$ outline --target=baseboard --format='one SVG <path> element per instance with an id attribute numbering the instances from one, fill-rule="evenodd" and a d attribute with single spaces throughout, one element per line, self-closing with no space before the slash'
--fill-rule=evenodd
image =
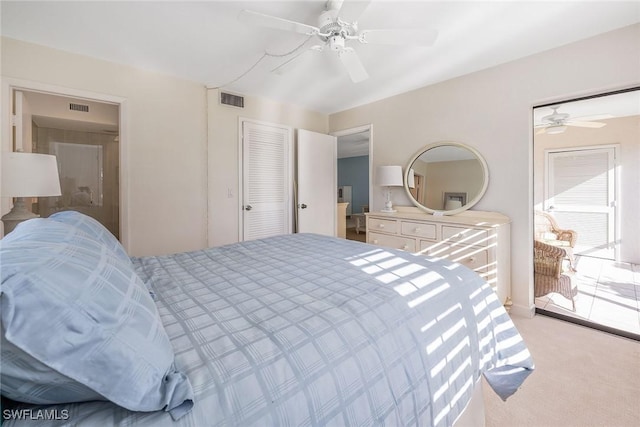
<path id="1" fill-rule="evenodd" d="M 630 332 L 610 327 L 583 319 L 565 315 L 558 313 L 538 308 L 536 308 L 535 313 L 551 317 L 562 320 L 582 326 L 608 333 L 626 338 L 637 341 L 640 341 L 640 335 Z"/>
<path id="2" fill-rule="evenodd" d="M 529 318 L 533 318 L 535 314 L 536 310 L 535 305 L 527 306 L 513 304 L 509 312 L 511 316 L 512 315 L 520 317 Z"/>

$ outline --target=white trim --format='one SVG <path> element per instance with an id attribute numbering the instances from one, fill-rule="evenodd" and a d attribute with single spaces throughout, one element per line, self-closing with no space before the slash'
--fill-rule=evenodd
<path id="1" fill-rule="evenodd" d="M 352 128 L 335 131 L 329 134 L 337 138 L 343 136 L 354 134 L 369 130 L 369 153 L 368 151 L 369 163 L 368 180 L 369 192 L 368 196 L 370 211 L 373 204 L 373 187 L 372 183 L 373 157 L 373 124 L 367 124 Z M 336 174 L 335 181 L 337 186 L 337 166 L 336 169 Z M 336 166 L 337 164 L 337 151 L 336 153 Z M 337 150 L 337 142 L 336 144 L 336 152 Z"/>
<path id="2" fill-rule="evenodd" d="M 100 93 L 19 79 L 3 77 L 1 85 L 1 103 L 2 119 L 1 124 L 2 146 L 0 150 L 0 157 L 2 151 L 12 151 L 11 112 L 12 90 L 47 93 L 56 96 L 72 97 L 105 103 L 119 105 L 119 169 L 120 217 L 119 221 L 120 227 L 120 241 L 127 252 L 131 248 L 130 217 L 129 161 L 130 155 L 128 140 L 129 136 L 129 118 L 128 103 L 127 98 Z M 2 212 L 9 209 L 5 205 L 8 201 L 2 200 Z"/>

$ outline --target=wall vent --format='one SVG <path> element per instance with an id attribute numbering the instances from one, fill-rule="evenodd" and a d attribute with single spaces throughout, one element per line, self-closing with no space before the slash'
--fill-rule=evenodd
<path id="1" fill-rule="evenodd" d="M 223 92 L 221 92 L 220 95 L 220 103 L 226 105 L 228 105 L 240 108 L 244 108 L 244 97 L 237 95 L 232 94 Z"/>
<path id="2" fill-rule="evenodd" d="M 87 112 L 88 114 L 89 110 L 89 106 L 80 104 L 70 103 L 69 106 L 70 110 L 74 111 Z"/>

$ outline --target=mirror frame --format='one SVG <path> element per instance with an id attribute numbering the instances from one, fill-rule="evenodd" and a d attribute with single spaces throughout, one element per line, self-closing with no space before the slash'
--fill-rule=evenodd
<path id="1" fill-rule="evenodd" d="M 468 210 L 478 203 L 485 194 L 488 187 L 489 177 L 488 165 L 482 155 L 474 148 L 468 145 L 462 143 L 450 141 L 443 141 L 430 144 L 423 147 L 413 155 L 405 167 L 404 178 L 404 188 L 412 203 L 420 209 L 428 213 L 436 215 L 453 215 Z M 484 173 L 484 180 L 483 185 L 478 194 L 461 207 L 453 210 L 435 210 L 421 204 L 411 194 L 408 183 L 408 179 L 409 173 L 414 162 L 424 153 L 431 149 L 444 146 L 451 146 L 465 149 L 473 153 L 480 162 Z"/>

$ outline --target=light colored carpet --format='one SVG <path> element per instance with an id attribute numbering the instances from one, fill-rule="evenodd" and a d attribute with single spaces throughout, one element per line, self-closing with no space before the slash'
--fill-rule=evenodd
<path id="1" fill-rule="evenodd" d="M 634 341 L 541 315 L 537 315 L 532 319 L 513 316 L 513 320 L 528 346 L 537 368 L 526 380 L 520 389 L 504 403 L 487 385 L 483 384 L 486 420 L 486 427 L 585 427 L 589 426 L 624 427 L 640 426 L 640 342 Z"/>

